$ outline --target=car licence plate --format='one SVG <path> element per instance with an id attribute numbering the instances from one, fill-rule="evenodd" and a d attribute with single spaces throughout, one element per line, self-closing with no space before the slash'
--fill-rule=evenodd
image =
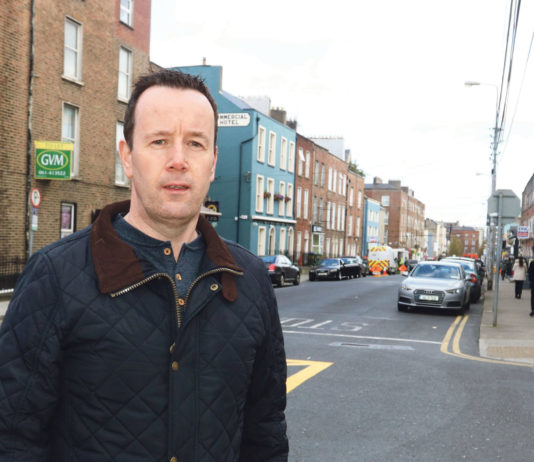
<path id="1" fill-rule="evenodd" d="M 421 300 L 432 301 L 439 301 L 439 296 L 435 295 L 423 295 L 425 294 L 419 296 L 420 301 Z"/>

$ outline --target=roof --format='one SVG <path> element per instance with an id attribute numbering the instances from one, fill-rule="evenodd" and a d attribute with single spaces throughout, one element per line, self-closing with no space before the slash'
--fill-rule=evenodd
<path id="1" fill-rule="evenodd" d="M 221 95 L 244 111 L 246 109 L 253 110 L 254 108 L 252 107 L 247 103 L 241 99 L 223 90 L 219 92 Z"/>

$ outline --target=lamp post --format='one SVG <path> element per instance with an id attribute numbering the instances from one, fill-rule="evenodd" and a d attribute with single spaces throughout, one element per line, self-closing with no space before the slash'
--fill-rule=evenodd
<path id="1" fill-rule="evenodd" d="M 486 86 L 491 86 L 495 88 L 496 94 L 496 98 L 495 121 L 492 146 L 492 152 L 491 157 L 492 161 L 491 180 L 491 197 L 496 193 L 496 162 L 499 139 L 499 134 L 500 130 L 498 126 L 499 110 L 499 90 L 496 84 L 483 83 L 475 81 L 466 81 L 465 86 L 469 87 L 485 85 Z M 497 252 L 497 248 L 495 240 L 493 226 L 494 228 L 493 218 L 489 216 L 489 229 L 488 233 L 489 249 L 490 249 L 488 266 L 491 272 L 491 277 L 488 277 L 487 288 L 491 291 L 493 284 L 492 278 L 498 271 L 498 268 L 494 268 L 493 262 L 494 262 Z"/>

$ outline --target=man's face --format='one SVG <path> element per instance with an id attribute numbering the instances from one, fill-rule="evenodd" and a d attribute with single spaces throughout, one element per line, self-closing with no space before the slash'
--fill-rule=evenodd
<path id="1" fill-rule="evenodd" d="M 138 101 L 135 111 L 135 125 L 133 135 L 133 147 L 131 151 L 125 141 L 121 142 L 119 149 L 125 172 L 132 182 L 132 199 L 129 213 L 137 223 L 141 222 L 151 228 L 159 229 L 161 225 L 167 226 L 187 224 L 197 220 L 201 206 L 207 194 L 210 184 L 214 178 L 217 154 L 214 144 L 214 112 L 207 98 L 199 92 L 191 89 L 179 89 L 160 86 L 154 86 L 143 92 Z"/>

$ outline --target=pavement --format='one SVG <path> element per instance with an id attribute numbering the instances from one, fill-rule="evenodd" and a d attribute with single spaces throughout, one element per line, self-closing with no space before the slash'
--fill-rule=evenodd
<path id="1" fill-rule="evenodd" d="M 485 291 L 480 329 L 479 344 L 480 356 L 487 358 L 526 363 L 534 365 L 534 317 L 529 317 L 531 289 L 523 289 L 522 299 L 514 298 L 514 283 L 506 279 L 499 281 L 499 289 L 497 310 L 496 327 L 493 326 L 494 317 L 493 312 L 493 300 L 495 291 Z M 0 323 L 2 320 L 9 304 L 9 295 L 0 295 Z M 303 271 L 302 281 L 308 280 L 307 271 Z"/>
<path id="2" fill-rule="evenodd" d="M 482 317 L 480 328 L 479 347 L 480 356 L 495 359 L 534 364 L 534 317 L 529 317 L 531 290 L 524 287 L 521 299 L 515 299 L 515 283 L 506 279 L 499 281 L 499 287 L 496 322 L 496 327 L 493 326 L 494 318 L 493 310 L 494 290 L 485 292 Z"/>

